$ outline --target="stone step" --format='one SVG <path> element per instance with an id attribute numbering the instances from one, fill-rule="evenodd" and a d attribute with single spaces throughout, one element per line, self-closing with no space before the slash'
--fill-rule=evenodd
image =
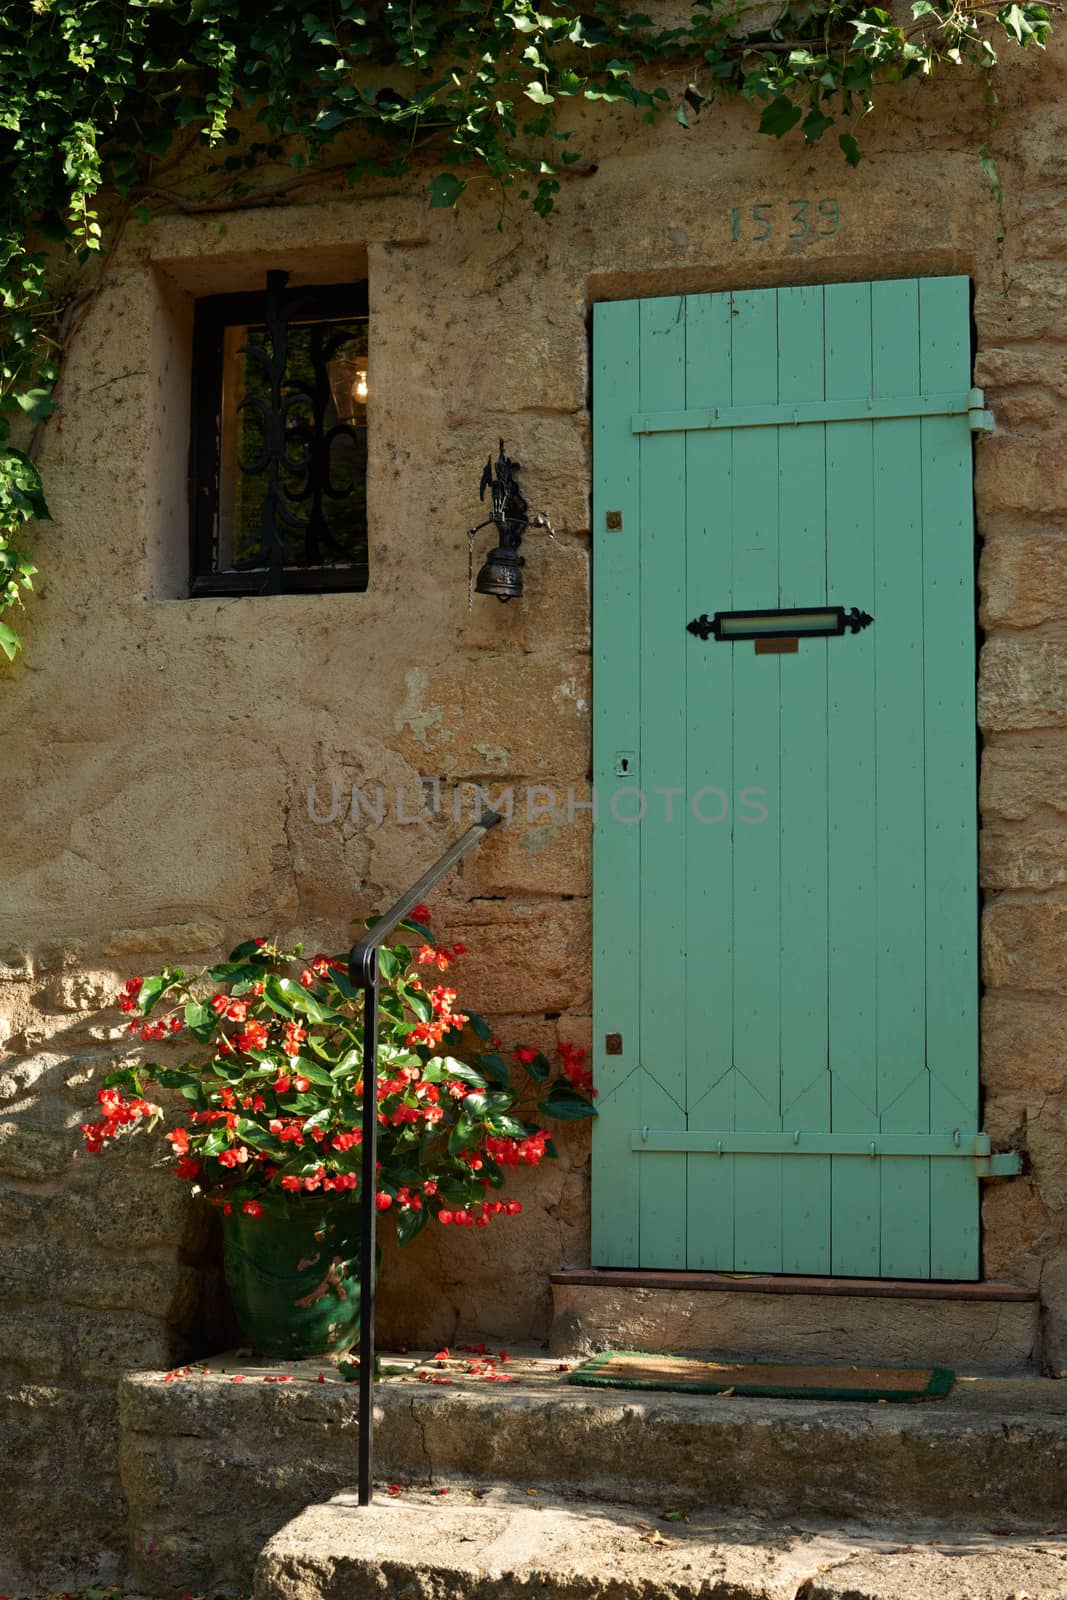
<path id="1" fill-rule="evenodd" d="M 583 1600 L 606 1595 L 615 1600 L 927 1600 L 979 1600 L 984 1597 L 1062 1600 L 1067 1588 L 1067 1539 L 957 1539 L 931 1527 L 855 1529 L 844 1533 L 824 1525 L 785 1525 L 690 1511 L 683 1520 L 665 1520 L 662 1509 L 519 1495 L 496 1489 L 476 1494 L 462 1489 L 445 1496 L 408 1492 L 361 1509 L 351 1491 L 304 1511 L 269 1541 L 256 1564 L 254 1600 L 379 1600 L 383 1594 L 418 1600 Z"/>
<path id="2" fill-rule="evenodd" d="M 551 1351 L 566 1358 L 611 1348 L 663 1353 L 702 1353 L 729 1360 L 796 1361 L 903 1366 L 942 1365 L 968 1375 L 999 1376 L 1022 1375 L 1040 1371 L 1040 1308 L 1037 1291 L 1003 1283 L 948 1283 L 591 1269 L 573 1269 L 552 1275 L 554 1314 L 550 1340 Z"/>
<path id="3" fill-rule="evenodd" d="M 450 1362 L 384 1357 L 388 1375 L 376 1388 L 376 1468 L 379 1478 L 405 1486 L 500 1487 L 596 1497 L 606 1502 L 748 1517 L 832 1519 L 837 1524 L 938 1518 L 946 1528 L 1043 1530 L 1067 1525 L 1067 1384 L 1045 1379 L 962 1379 L 944 1401 L 907 1405 L 787 1400 L 584 1389 L 569 1384 L 556 1359 L 518 1354 L 501 1368 L 513 1382 L 490 1382 L 465 1370 L 471 1358 Z M 358 1411 L 357 1389 L 317 1362 L 271 1365 L 236 1354 L 179 1375 L 132 1373 L 120 1389 L 121 1474 L 130 1514 L 132 1579 L 145 1593 L 246 1593 L 255 1559 L 268 1539 L 309 1505 L 351 1487 L 357 1475 Z"/>

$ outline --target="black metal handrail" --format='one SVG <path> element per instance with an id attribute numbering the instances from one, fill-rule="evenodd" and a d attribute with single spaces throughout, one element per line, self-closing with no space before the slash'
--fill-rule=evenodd
<path id="1" fill-rule="evenodd" d="M 484 838 L 485 834 L 503 820 L 500 814 L 486 808 L 478 820 L 416 881 L 351 949 L 349 957 L 349 982 L 364 992 L 363 1086 L 360 1206 L 361 1220 L 359 1387 L 359 1470 L 358 1503 L 368 1506 L 372 1499 L 374 1335 L 377 1163 L 377 1083 L 379 968 L 378 949 L 447 871 Z"/>

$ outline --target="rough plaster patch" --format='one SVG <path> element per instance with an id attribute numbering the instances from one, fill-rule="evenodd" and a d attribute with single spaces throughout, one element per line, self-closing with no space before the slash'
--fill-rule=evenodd
<path id="1" fill-rule="evenodd" d="M 428 746 L 431 729 L 440 728 L 440 737 L 450 740 L 453 734 L 442 727 L 443 711 L 439 706 L 424 706 L 424 700 L 429 688 L 429 676 L 424 668 L 414 667 L 407 670 L 405 674 L 406 693 L 404 701 L 395 713 L 394 726 L 399 733 L 407 726 L 421 743 Z"/>

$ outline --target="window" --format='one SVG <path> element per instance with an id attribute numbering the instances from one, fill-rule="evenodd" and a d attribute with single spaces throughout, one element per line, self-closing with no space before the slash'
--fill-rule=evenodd
<path id="1" fill-rule="evenodd" d="M 287 591 L 366 590 L 368 579 L 366 492 L 368 386 L 368 307 L 366 283 L 289 289 L 287 272 L 269 272 L 265 292 L 211 296 L 197 303 L 194 326 L 192 458 L 192 595 L 253 595 Z"/>

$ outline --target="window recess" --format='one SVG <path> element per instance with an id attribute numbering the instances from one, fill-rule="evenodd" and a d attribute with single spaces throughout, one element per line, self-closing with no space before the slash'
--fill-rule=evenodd
<path id="1" fill-rule="evenodd" d="M 288 591 L 365 591 L 368 581 L 367 488 L 367 430 L 369 390 L 367 283 L 289 288 L 287 272 L 270 271 L 264 292 L 206 297 L 197 303 L 194 326 L 191 477 L 192 595 L 275 594 Z"/>

